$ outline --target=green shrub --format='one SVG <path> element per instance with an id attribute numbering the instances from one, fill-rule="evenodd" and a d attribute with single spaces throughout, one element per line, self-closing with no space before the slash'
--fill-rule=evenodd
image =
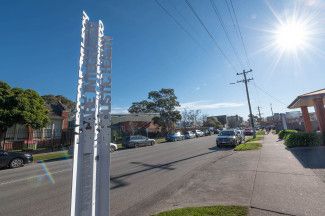
<path id="1" fill-rule="evenodd" d="M 278 134 L 279 139 L 285 139 L 286 136 L 293 133 L 297 133 L 297 131 L 295 130 L 281 130 Z"/>
<path id="2" fill-rule="evenodd" d="M 298 132 L 294 133 L 291 133 L 286 135 L 284 144 L 288 147 L 290 148 L 290 147 L 309 146 L 316 146 L 320 145 L 320 139 L 317 133 Z"/>

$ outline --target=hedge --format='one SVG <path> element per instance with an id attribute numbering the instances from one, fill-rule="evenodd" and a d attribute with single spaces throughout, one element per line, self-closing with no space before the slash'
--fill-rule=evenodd
<path id="1" fill-rule="evenodd" d="M 294 133 L 298 133 L 297 132 L 296 130 L 281 130 L 278 134 L 279 139 L 285 139 L 287 135 Z"/>
<path id="2" fill-rule="evenodd" d="M 290 147 L 309 146 L 317 146 L 321 144 L 321 140 L 319 136 L 314 132 L 315 133 L 300 132 L 296 132 L 294 133 L 290 133 L 285 136 L 285 140 L 284 144 L 288 147 L 290 148 Z"/>

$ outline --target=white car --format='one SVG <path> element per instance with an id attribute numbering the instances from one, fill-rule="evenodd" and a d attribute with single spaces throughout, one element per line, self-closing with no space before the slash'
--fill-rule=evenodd
<path id="1" fill-rule="evenodd" d="M 110 143 L 110 152 L 114 152 L 114 151 L 118 150 L 118 146 L 116 144 L 112 143 Z M 73 154 L 74 150 L 73 145 L 69 147 L 68 152 L 69 155 L 73 156 Z"/>
<path id="2" fill-rule="evenodd" d="M 110 143 L 110 152 L 113 152 L 117 150 L 118 148 L 118 146 L 116 144 L 112 143 Z"/>
<path id="3" fill-rule="evenodd" d="M 204 136 L 204 132 L 203 132 L 200 130 L 195 130 L 194 132 L 196 135 L 196 137 L 200 137 Z"/>

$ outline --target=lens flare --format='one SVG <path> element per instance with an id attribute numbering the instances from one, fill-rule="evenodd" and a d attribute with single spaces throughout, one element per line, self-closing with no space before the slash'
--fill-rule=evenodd
<path id="1" fill-rule="evenodd" d="M 43 170 L 49 181 L 53 184 L 55 184 L 55 181 L 51 173 L 48 169 L 45 163 L 42 162 L 41 165 Z"/>

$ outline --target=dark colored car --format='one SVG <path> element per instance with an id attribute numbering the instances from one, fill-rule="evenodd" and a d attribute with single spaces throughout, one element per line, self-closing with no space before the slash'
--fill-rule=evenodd
<path id="1" fill-rule="evenodd" d="M 218 147 L 225 146 L 237 146 L 240 142 L 241 138 L 237 135 L 236 130 L 224 130 L 220 132 L 216 139 L 216 143 Z"/>
<path id="2" fill-rule="evenodd" d="M 167 134 L 166 139 L 167 141 L 171 141 L 171 142 L 175 141 L 184 140 L 185 138 L 185 136 L 180 132 L 175 132 L 177 133 L 173 133 Z"/>
<path id="3" fill-rule="evenodd" d="M 140 135 L 133 135 L 128 137 L 124 140 L 123 145 L 127 148 L 134 148 L 138 147 L 147 146 L 151 145 L 151 146 L 155 144 L 155 140 L 154 139 L 150 139 L 147 137 Z"/>
<path id="4" fill-rule="evenodd" d="M 208 129 L 207 129 L 203 131 L 205 136 L 209 136 L 213 134 L 213 132 Z"/>
<path id="5" fill-rule="evenodd" d="M 15 168 L 20 167 L 33 161 L 33 159 L 32 155 L 27 153 L 11 152 L 0 150 L 0 167 L 3 168 L 8 168 L 6 167 Z"/>
<path id="6" fill-rule="evenodd" d="M 249 128 L 245 128 L 247 129 L 244 129 L 244 135 L 247 136 L 252 136 L 253 134 L 253 130 Z"/>

